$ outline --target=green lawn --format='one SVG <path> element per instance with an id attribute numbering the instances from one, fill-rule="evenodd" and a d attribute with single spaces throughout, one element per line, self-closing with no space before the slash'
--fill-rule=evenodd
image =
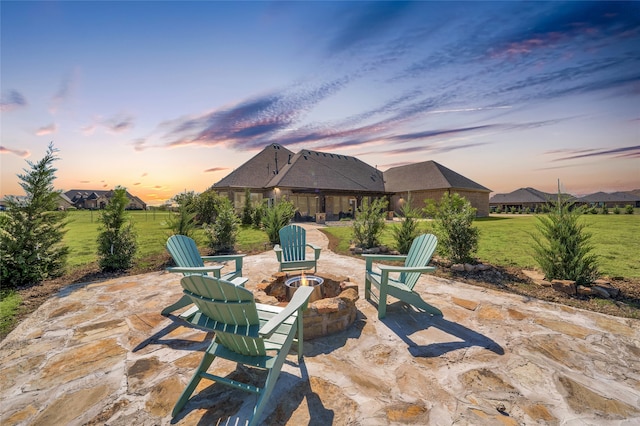
<path id="1" fill-rule="evenodd" d="M 599 259 L 600 270 L 603 275 L 617 277 L 640 278 L 640 266 L 637 261 L 640 257 L 640 215 L 611 215 L 584 215 L 582 218 L 592 236 L 591 242 Z M 479 244 L 477 256 L 481 261 L 502 266 L 515 266 L 525 268 L 534 268 L 536 264 L 532 256 L 532 239 L 531 234 L 536 232 L 536 225 L 538 221 L 535 216 L 523 215 L 501 215 L 478 219 L 473 223 L 480 231 Z M 348 253 L 349 241 L 352 237 L 350 227 L 333 227 L 325 230 L 340 240 L 337 251 L 344 254 Z M 395 223 L 386 227 L 381 238 L 382 243 L 394 248 L 395 244 L 391 228 Z M 421 232 L 431 232 L 431 221 L 421 221 L 420 226 Z"/>

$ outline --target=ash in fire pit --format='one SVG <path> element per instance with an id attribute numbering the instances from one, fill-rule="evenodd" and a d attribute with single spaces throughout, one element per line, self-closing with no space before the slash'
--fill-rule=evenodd
<path id="1" fill-rule="evenodd" d="M 357 311 L 355 304 L 359 297 L 357 284 L 350 282 L 348 278 L 335 277 L 329 274 L 324 274 L 320 276 L 305 275 L 308 284 L 316 287 L 309 301 L 308 309 L 304 313 L 303 321 L 304 327 L 304 339 L 311 339 L 328 335 L 345 329 L 355 322 Z M 254 293 L 255 299 L 259 303 L 283 306 L 287 304 L 296 289 L 302 285 L 303 275 L 298 275 L 291 277 L 287 274 L 280 272 L 272 276 L 270 280 L 265 280 L 258 284 Z"/>
<path id="2" fill-rule="evenodd" d="M 287 289 L 287 299 L 290 301 L 297 288 L 304 286 L 310 286 L 315 287 L 311 295 L 308 300 L 308 303 L 311 303 L 323 298 L 323 285 L 324 280 L 323 278 L 311 275 L 301 275 L 290 278 L 285 281 L 285 285 Z"/>

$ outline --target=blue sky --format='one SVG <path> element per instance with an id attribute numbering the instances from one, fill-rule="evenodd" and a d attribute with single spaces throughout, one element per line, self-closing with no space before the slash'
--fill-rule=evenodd
<path id="1" fill-rule="evenodd" d="M 380 169 L 432 159 L 499 193 L 529 186 L 553 193 L 559 179 L 566 191 L 579 195 L 600 191 L 640 189 L 640 2 L 186 2 L 23 2 L 1 1 L 1 195 L 21 193 L 16 176 L 30 162 L 42 158 L 50 141 L 60 150 L 56 186 L 61 189 L 110 189 L 120 184 L 151 204 L 158 204 L 185 190 L 203 191 L 271 143 L 279 143 L 294 151 L 309 149 L 355 156 Z"/>

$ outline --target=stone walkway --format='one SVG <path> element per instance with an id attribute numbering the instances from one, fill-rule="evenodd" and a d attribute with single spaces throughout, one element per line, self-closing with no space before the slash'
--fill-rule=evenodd
<path id="1" fill-rule="evenodd" d="M 364 261 L 329 253 L 325 237 L 312 225 L 307 225 L 309 240 L 325 246 L 317 269 L 348 278 L 359 285 L 358 319 L 347 331 L 305 342 L 305 361 L 298 367 L 295 355 L 289 356 L 263 419 L 266 425 L 387 425 L 391 424 L 450 425 L 640 425 L 640 321 L 607 316 L 427 276 L 416 284 L 425 299 L 445 312 L 443 319 L 434 319 L 397 302 L 390 305 L 386 319 L 378 321 L 375 306 L 363 298 Z M 0 343 L 0 425 L 148 425 L 245 424 L 256 398 L 204 380 L 189 403 L 172 423 L 170 412 L 212 336 L 185 326 L 175 317 L 164 318 L 159 311 L 180 297 L 179 277 L 161 272 L 70 286 L 46 302 Z M 245 276 L 250 277 L 249 289 L 278 270 L 274 253 L 270 252 L 245 258 Z M 212 367 L 217 373 L 259 381 L 262 373 L 218 361 Z"/>

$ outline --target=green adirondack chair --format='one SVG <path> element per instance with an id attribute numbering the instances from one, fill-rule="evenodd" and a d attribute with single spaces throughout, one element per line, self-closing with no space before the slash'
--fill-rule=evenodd
<path id="1" fill-rule="evenodd" d="M 315 273 L 317 270 L 317 261 L 320 256 L 321 248 L 312 244 L 306 243 L 306 233 L 305 229 L 297 225 L 287 225 L 279 230 L 280 244 L 275 246 L 274 249 L 279 265 L 279 271 L 292 271 L 307 270 L 313 268 Z M 306 250 L 307 246 L 313 249 L 313 259 L 307 256 Z"/>
<path id="2" fill-rule="evenodd" d="M 415 238 L 406 256 L 388 255 L 363 255 L 366 262 L 365 285 L 365 296 L 366 300 L 371 300 L 371 287 L 372 283 L 379 291 L 378 304 L 378 318 L 383 319 L 386 314 L 386 302 L 389 295 L 434 315 L 442 316 L 442 311 L 426 303 L 413 289 L 421 274 L 434 271 L 435 267 L 427 266 L 437 246 L 437 238 L 431 234 L 423 234 Z M 378 265 L 378 272 L 373 269 L 373 261 L 404 261 L 404 266 Z M 389 275 L 394 272 L 395 278 Z"/>
<path id="3" fill-rule="evenodd" d="M 175 273 L 181 273 L 186 276 L 194 274 L 199 275 L 205 275 L 212 273 L 214 277 L 222 278 L 228 281 L 232 281 L 238 285 L 244 286 L 248 279 L 242 277 L 243 258 L 244 254 L 231 255 L 201 256 L 196 245 L 194 240 L 184 235 L 172 235 L 167 241 L 166 248 L 172 257 L 177 266 L 166 268 L 167 271 Z M 191 304 L 191 299 L 184 294 L 180 300 L 162 310 L 161 314 L 165 316 L 174 311 Z M 235 261 L 235 269 L 223 274 L 220 273 L 224 266 L 223 262 Z M 179 316 L 183 317 L 189 316 L 195 312 L 195 308 L 187 311 Z M 209 262 L 215 262 L 218 264 L 212 265 L 205 265 L 204 261 Z"/>
<path id="4" fill-rule="evenodd" d="M 187 321 L 193 325 L 208 331 L 215 331 L 215 338 L 206 351 L 198 368 L 178 400 L 172 412 L 173 418 L 179 413 L 203 378 L 259 395 L 249 425 L 257 425 L 278 378 L 283 364 L 297 333 L 298 348 L 297 346 L 298 362 L 303 358 L 303 333 L 302 310 L 306 309 L 307 302 L 313 287 L 300 287 L 295 293 L 288 305 L 284 308 L 256 303 L 252 292 L 225 280 L 207 276 L 190 275 L 180 279 L 186 296 L 190 296 L 199 311 Z M 262 388 L 249 384 L 207 373 L 208 369 L 216 357 L 234 361 L 238 363 L 268 370 L 266 381 Z"/>

